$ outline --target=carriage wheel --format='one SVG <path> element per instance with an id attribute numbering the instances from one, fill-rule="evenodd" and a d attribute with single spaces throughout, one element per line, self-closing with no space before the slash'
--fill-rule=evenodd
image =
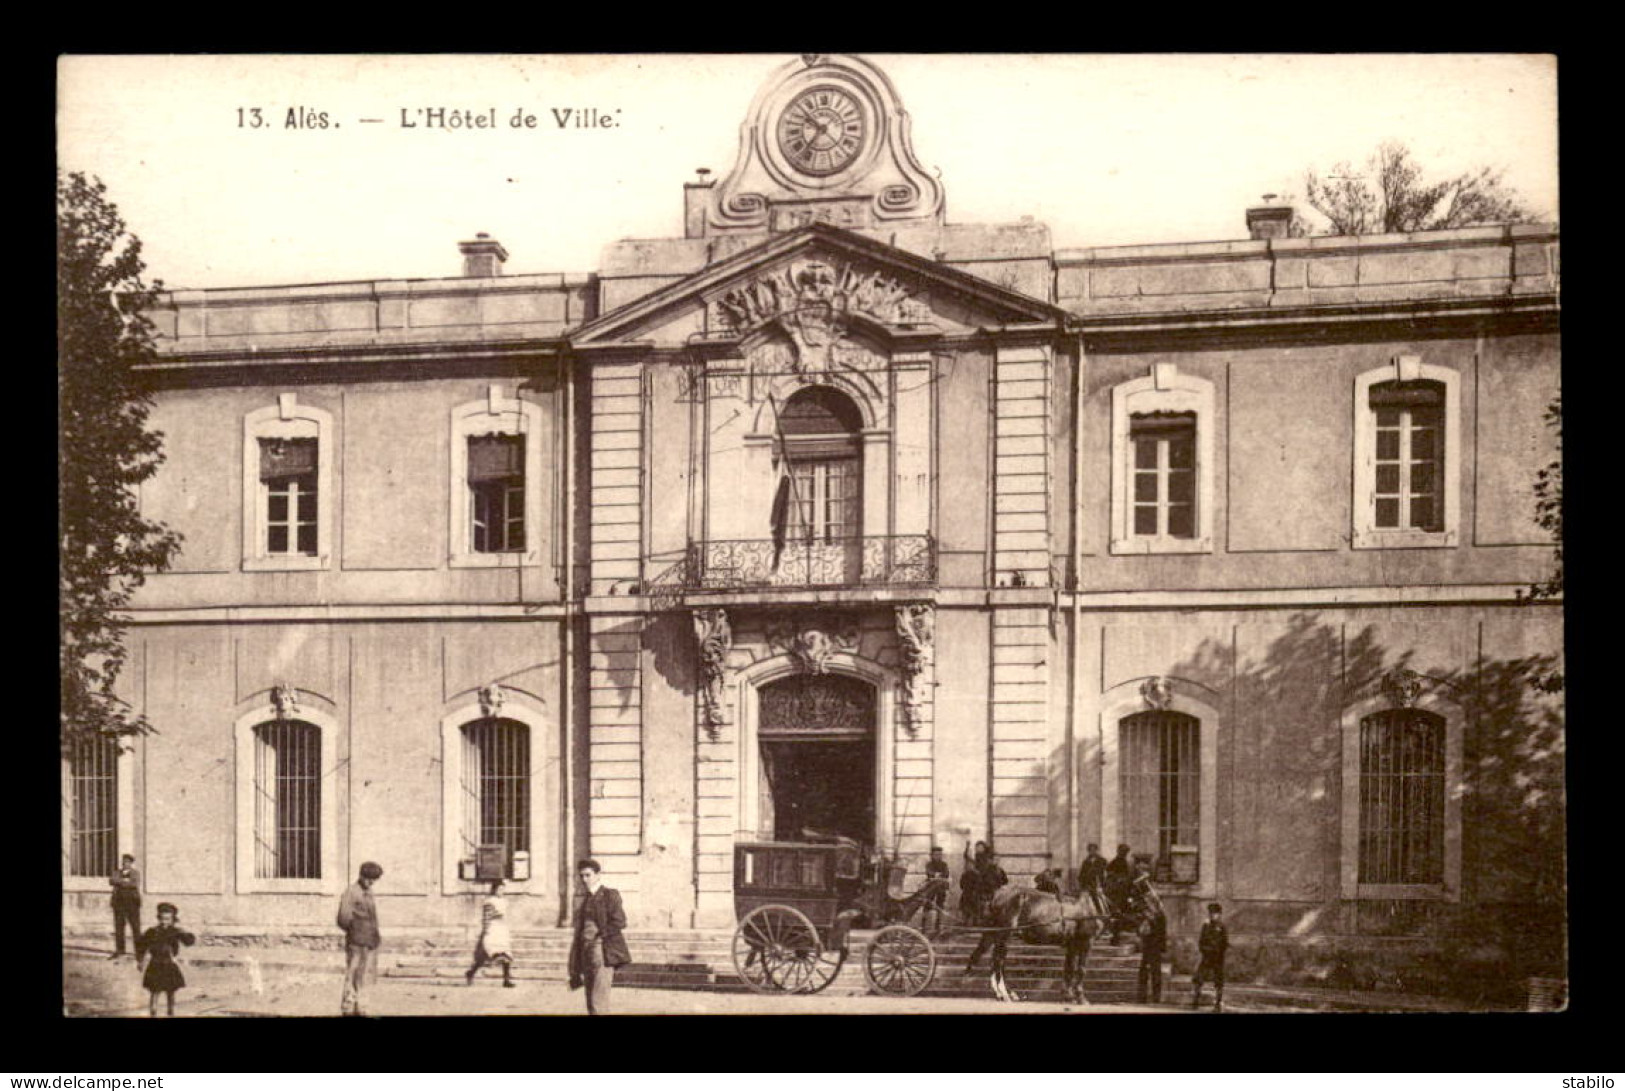
<path id="1" fill-rule="evenodd" d="M 811 992 L 827 986 L 839 969 L 845 953 L 828 952 L 828 957 L 835 958 L 834 969 L 822 980 L 817 972 L 825 965 L 826 957 L 816 929 L 804 914 L 790 906 L 771 904 L 755 908 L 740 921 L 733 940 L 732 953 L 736 973 L 756 993 Z"/>
<path id="2" fill-rule="evenodd" d="M 886 995 L 909 997 L 917 995 L 929 986 L 934 977 L 937 960 L 931 942 L 923 933 L 909 926 L 893 925 L 880 930 L 868 946 L 864 962 L 865 975 L 873 990 Z"/>
<path id="3" fill-rule="evenodd" d="M 782 981 L 782 990 L 791 993 L 810 994 L 820 992 L 834 982 L 844 964 L 847 952 L 843 949 L 798 950 L 780 966 L 778 973 Z"/>

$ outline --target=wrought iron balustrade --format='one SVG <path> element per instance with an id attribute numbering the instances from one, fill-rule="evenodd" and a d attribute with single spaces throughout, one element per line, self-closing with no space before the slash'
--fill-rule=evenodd
<path id="1" fill-rule="evenodd" d="M 779 549 L 771 539 L 712 540 L 690 544 L 686 582 L 689 589 L 706 590 L 766 587 L 781 588 L 900 586 L 932 585 L 936 578 L 936 550 L 931 536 L 922 534 L 786 540 Z"/>

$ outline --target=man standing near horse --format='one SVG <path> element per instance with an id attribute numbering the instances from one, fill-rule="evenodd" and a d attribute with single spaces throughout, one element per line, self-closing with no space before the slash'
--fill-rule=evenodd
<path id="1" fill-rule="evenodd" d="M 1088 843 L 1086 855 L 1078 871 L 1078 884 L 1081 895 L 1091 903 L 1095 914 L 1104 917 L 1108 915 L 1108 910 L 1103 898 L 1102 885 L 1108 861 L 1100 854 L 1098 844 Z"/>
<path id="2" fill-rule="evenodd" d="M 1104 874 L 1104 890 L 1111 918 L 1112 944 L 1118 943 L 1120 935 L 1127 925 L 1128 897 L 1133 877 L 1133 870 L 1129 844 L 1119 844 L 1114 858 L 1107 864 Z"/>
<path id="3" fill-rule="evenodd" d="M 1161 909 L 1156 909 L 1140 927 L 1141 958 L 1139 968 L 1137 997 L 1140 1003 L 1160 1003 L 1162 987 L 1162 962 L 1167 943 L 1167 917 Z"/>

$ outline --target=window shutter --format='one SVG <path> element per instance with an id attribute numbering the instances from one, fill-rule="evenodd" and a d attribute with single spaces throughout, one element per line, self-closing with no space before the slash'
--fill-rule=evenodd
<path id="1" fill-rule="evenodd" d="M 524 437 L 519 435 L 489 435 L 468 438 L 468 479 L 471 484 L 487 481 L 515 477 L 522 477 L 524 473 Z"/>
<path id="2" fill-rule="evenodd" d="M 262 482 L 317 472 L 318 440 L 311 438 L 261 438 L 259 476 Z"/>

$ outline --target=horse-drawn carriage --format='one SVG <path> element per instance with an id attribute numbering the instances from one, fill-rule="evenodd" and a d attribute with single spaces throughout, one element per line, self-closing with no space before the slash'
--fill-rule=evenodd
<path id="1" fill-rule="evenodd" d="M 734 856 L 734 898 L 738 924 L 731 947 L 737 976 L 758 993 L 818 993 L 834 982 L 848 958 L 852 931 L 877 928 L 862 952 L 863 972 L 874 992 L 908 998 L 925 990 L 933 981 L 939 961 L 931 937 L 908 922 L 939 893 L 946 895 L 947 879 L 932 879 L 906 898 L 900 895 L 906 867 L 885 855 L 871 860 L 859 844 L 841 837 L 832 843 L 760 842 L 736 844 Z M 1065 996 L 1082 1001 L 1083 971 L 1093 937 L 1114 918 L 1131 929 L 1162 906 L 1148 883 L 1140 902 L 1102 913 L 1089 899 L 1073 899 L 1022 885 L 1003 888 L 990 907 L 986 921 L 948 924 L 947 934 L 975 934 L 979 940 L 966 969 L 973 968 L 987 949 L 993 952 L 990 984 L 995 995 L 1008 1000 L 1019 999 L 1004 981 L 1006 948 L 1013 939 L 1062 947 L 1066 956 L 1062 983 Z"/>
<path id="2" fill-rule="evenodd" d="M 905 867 L 887 858 L 870 861 L 860 846 L 844 838 L 832 843 L 755 842 L 736 845 L 734 856 L 734 897 L 738 925 L 731 948 L 737 976 L 754 991 L 762 993 L 815 993 L 830 986 L 849 957 L 850 933 L 855 929 L 878 929 L 863 950 L 863 970 L 868 983 L 877 993 L 905 997 L 917 995 L 929 985 L 936 971 L 936 955 L 926 934 L 906 923 L 938 888 L 946 892 L 946 880 L 932 880 L 908 898 L 900 896 Z"/>

